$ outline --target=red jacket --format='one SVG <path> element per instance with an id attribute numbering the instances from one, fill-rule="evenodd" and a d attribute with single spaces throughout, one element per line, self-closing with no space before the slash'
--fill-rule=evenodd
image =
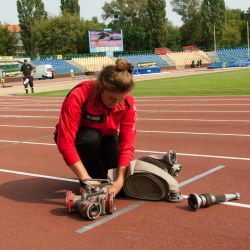
<path id="1" fill-rule="evenodd" d="M 136 133 L 135 123 L 136 121 L 136 111 L 134 99 L 131 95 L 128 95 L 125 100 L 112 109 L 107 109 L 102 102 L 96 88 L 96 82 L 92 81 L 85 81 L 76 86 L 65 99 L 62 105 L 60 117 L 57 129 L 58 133 L 57 142 L 58 148 L 68 165 L 72 165 L 81 159 L 80 158 L 75 147 L 75 140 L 77 131 L 80 126 L 90 127 L 96 129 L 101 135 L 106 136 L 118 134 L 119 156 L 118 165 L 127 167 L 132 159 L 134 154 L 134 148 Z"/>

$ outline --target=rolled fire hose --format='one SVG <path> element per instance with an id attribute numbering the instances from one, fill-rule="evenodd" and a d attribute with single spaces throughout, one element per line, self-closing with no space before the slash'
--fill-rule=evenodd
<path id="1" fill-rule="evenodd" d="M 183 196 L 180 191 L 178 182 L 168 172 L 153 164 L 142 160 L 135 160 L 130 162 L 130 166 L 128 170 L 127 175 L 124 186 L 124 193 L 129 197 L 137 199 L 157 201 L 155 200 L 167 200 L 173 202 L 179 202 L 183 200 Z"/>

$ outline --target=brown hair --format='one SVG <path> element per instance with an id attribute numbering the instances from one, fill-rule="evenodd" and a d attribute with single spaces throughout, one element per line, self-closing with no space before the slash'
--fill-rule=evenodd
<path id="1" fill-rule="evenodd" d="M 109 65 L 104 67 L 101 71 L 98 76 L 98 89 L 101 93 L 105 90 L 114 92 L 118 93 L 122 93 L 131 91 L 134 87 L 134 83 L 132 74 L 133 70 L 133 65 L 124 59 L 117 59 L 115 63 L 117 64 L 113 65 Z"/>

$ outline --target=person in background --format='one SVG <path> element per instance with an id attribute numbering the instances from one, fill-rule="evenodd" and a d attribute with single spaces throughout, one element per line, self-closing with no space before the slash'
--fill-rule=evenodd
<path id="1" fill-rule="evenodd" d="M 35 68 L 29 63 L 28 63 L 27 59 L 24 59 L 24 62 L 22 66 L 21 67 L 21 71 L 23 74 L 23 82 L 26 93 L 27 95 L 28 93 L 28 85 L 30 86 L 32 94 L 33 92 L 34 94 L 33 78 L 32 74 L 31 76 L 32 70 Z"/>
<path id="2" fill-rule="evenodd" d="M 52 67 L 51 73 L 52 75 L 52 79 L 54 79 L 55 75 L 55 71 Z"/>
<path id="3" fill-rule="evenodd" d="M 118 168 L 118 173 L 117 178 L 109 187 L 109 191 L 117 195 L 122 188 L 125 180 L 126 171 L 133 157 L 134 153 L 136 133 L 136 109 L 134 99 L 130 93 L 134 87 L 134 83 L 132 74 L 133 70 L 133 66 L 125 60 L 121 59 L 117 59 L 116 64 L 105 66 L 99 74 L 97 80 L 87 81 L 83 81 L 71 90 L 65 99 L 62 106 L 59 120 L 55 133 L 55 138 L 58 148 L 66 163 L 76 175 L 79 179 L 81 187 L 79 192 L 82 192 L 84 187 L 83 181 L 86 179 L 98 178 L 107 179 L 108 169 Z"/>

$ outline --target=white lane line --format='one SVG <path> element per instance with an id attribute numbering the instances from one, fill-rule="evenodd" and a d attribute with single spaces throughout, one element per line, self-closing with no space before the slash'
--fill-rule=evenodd
<path id="1" fill-rule="evenodd" d="M 0 115 L 0 118 L 54 118 L 59 119 L 59 116 L 39 116 L 35 115 L 37 116 L 31 115 Z"/>
<path id="2" fill-rule="evenodd" d="M 193 157 L 200 157 L 209 158 L 224 159 L 237 160 L 250 161 L 250 158 L 234 157 L 225 156 L 211 155 L 194 154 L 182 153 L 178 153 L 178 155 Z M 56 146 L 56 144 L 54 143 L 43 143 L 27 141 L 23 141 L 5 140 L 0 140 L 0 142 L 5 143 L 23 144 L 37 145 L 52 146 Z M 137 149 L 139 150 L 135 150 L 135 152 L 144 153 L 161 154 L 165 154 L 166 152 L 157 151 L 141 150 Z"/>
<path id="3" fill-rule="evenodd" d="M 163 112 L 172 113 L 249 113 L 250 111 L 246 110 L 240 110 L 236 111 L 232 110 L 231 111 L 219 110 L 204 110 L 206 111 L 200 110 L 178 110 L 172 109 L 175 107 L 170 107 L 171 109 L 160 110 L 160 109 L 147 110 L 141 109 L 137 109 L 138 113 L 143 112 L 154 112 L 152 113 L 158 112 L 165 113 Z M 9 111 L 21 112 L 25 111 L 30 112 L 36 111 L 37 112 L 58 112 L 62 110 L 60 109 L 16 109 L 12 108 L 14 109 L 0 109 L 2 113 L 3 112 L 11 112 Z"/>
<path id="4" fill-rule="evenodd" d="M 235 120 L 227 119 L 220 120 L 216 119 L 188 119 L 170 118 L 140 118 L 140 117 L 136 119 L 138 120 L 145 121 L 192 121 L 197 122 L 195 121 L 202 122 L 245 122 L 249 123 L 250 121 L 250 120 L 239 120 L 233 119 Z M 0 115 L 0 118 L 55 118 L 59 119 L 59 116 L 42 116 L 24 115 Z"/>
<path id="5" fill-rule="evenodd" d="M 226 166 L 220 165 L 218 166 L 213 168 L 207 171 L 193 177 L 184 181 L 183 181 L 180 183 L 179 184 L 180 187 L 184 186 L 190 183 L 206 176 L 221 169 L 225 167 Z"/>
<path id="6" fill-rule="evenodd" d="M 115 218 L 132 210 L 133 209 L 138 207 L 147 202 L 148 201 L 140 201 L 131 205 L 120 210 L 119 209 L 119 213 L 115 213 L 105 217 L 104 218 L 97 221 L 86 226 L 83 226 L 83 227 L 76 230 L 77 233 L 81 234 L 85 232 L 93 229 Z M 193 177 L 181 183 L 181 186 L 184 186 L 206 176 L 219 170 L 225 167 L 223 166 L 218 166 L 214 168 L 199 175 Z M 247 204 L 243 204 L 246 206 L 244 206 L 246 209 Z M 250 208 L 250 205 L 249 206 Z"/>
<path id="7" fill-rule="evenodd" d="M 199 106 L 249 106 L 250 104 L 233 104 L 235 103 L 227 104 L 215 104 L 217 103 L 212 104 L 196 103 L 185 103 L 181 104 L 136 104 L 136 107 L 147 106 L 152 107 L 150 106 L 154 107 L 155 106 L 160 107 L 158 106 L 167 107 L 182 107 Z"/>
<path id="8" fill-rule="evenodd" d="M 137 130 L 137 132 L 142 133 L 154 133 L 171 134 L 179 134 L 196 135 L 204 135 L 221 136 L 229 136 L 246 137 L 250 137 L 250 135 L 248 134 L 232 134 L 214 133 L 197 132 L 181 131 L 153 131 L 141 130 Z M 13 125 L 7 124 L 9 125 L 0 124 L 0 127 L 20 128 L 26 128 L 43 129 L 54 129 L 55 127 L 56 126 L 51 127 L 47 126 L 38 126 L 20 125 Z"/>
<path id="9" fill-rule="evenodd" d="M 27 99 L 26 97 L 22 98 L 13 98 L 9 97 L 5 99 L 2 99 L 0 96 L 0 103 L 13 103 L 12 101 L 17 101 L 18 104 L 21 101 L 29 103 L 30 102 L 46 102 L 44 103 L 53 102 L 59 102 L 63 100 L 65 99 L 62 97 L 53 97 L 53 99 L 49 97 L 50 98 L 44 99 L 46 98 L 40 99 Z M 11 102 L 10 101 L 11 99 Z"/>
<path id="10" fill-rule="evenodd" d="M 43 143 L 27 141 L 23 141 L 7 140 L 0 140 L 0 142 L 7 143 L 22 144 L 38 145 L 51 146 L 56 146 L 56 144 L 54 143 Z"/>
<path id="11" fill-rule="evenodd" d="M 235 99 L 234 97 L 236 96 L 223 96 L 227 98 L 216 98 L 205 97 L 203 98 L 195 96 L 188 96 L 190 97 L 184 96 L 175 97 L 165 96 L 139 96 L 133 97 L 137 100 L 142 101 L 148 101 L 149 98 L 151 102 L 152 101 L 178 101 L 176 102 L 183 101 L 213 101 L 217 100 L 222 101 L 228 100 L 226 101 L 250 101 L 249 95 L 242 95 L 240 98 L 236 97 Z M 233 98 L 229 98 L 230 97 L 231 97 Z M 223 97 L 222 95 L 221 97 Z M 244 98 L 241 98 L 242 97 Z M 248 98 L 245 98 L 246 97 Z"/>
<path id="12" fill-rule="evenodd" d="M 4 169 L 0 169 L 0 172 L 10 173 L 20 175 L 30 176 L 42 178 L 48 179 L 61 180 L 61 181 L 74 182 L 79 183 L 79 180 L 77 179 L 72 179 L 60 177 L 50 176 L 46 175 L 36 174 L 28 172 L 17 171 Z"/>
<path id="13" fill-rule="evenodd" d="M 160 112 L 164 113 L 162 112 L 173 113 L 249 113 L 250 111 L 237 111 L 231 110 L 233 111 L 218 110 L 220 111 L 216 110 L 172 110 L 174 109 L 168 110 L 169 109 L 163 110 L 159 110 L 153 109 L 155 110 L 149 110 L 137 109 L 138 112 Z"/>
<path id="14" fill-rule="evenodd" d="M 184 101 L 250 101 L 250 98 L 245 98 L 246 97 L 250 97 L 247 95 L 243 96 L 244 98 L 202 98 L 195 96 L 190 96 L 189 98 L 185 97 L 181 97 L 177 98 L 162 96 L 139 96 L 133 97 L 138 101 L 148 101 L 150 98 L 150 101 L 159 101 L 166 102 L 173 101 L 177 102 Z M 41 99 L 38 97 L 31 99 L 32 98 L 27 99 L 26 97 L 22 98 L 11 98 L 13 97 L 4 98 L 0 97 L 0 104 L 1 102 L 5 103 L 6 102 L 13 103 L 9 101 L 16 101 L 19 103 L 20 101 L 27 102 L 56 102 L 63 101 L 64 97 L 52 97 L 47 98 L 45 97 Z"/>
<path id="15" fill-rule="evenodd" d="M 7 108 L 1 109 L 0 107 L 0 111 L 2 112 L 11 111 L 20 112 L 27 111 L 32 112 L 30 111 L 43 112 L 58 112 L 61 110 L 59 109 L 26 109 L 22 108 L 22 109 L 11 108 Z"/>
<path id="16" fill-rule="evenodd" d="M 51 127 L 45 126 L 37 126 L 21 125 L 14 125 L 0 124 L 0 127 L 4 127 L 17 128 L 26 128 L 41 129 L 55 129 L 55 126 Z"/>
<path id="17" fill-rule="evenodd" d="M 177 131 L 153 131 L 141 130 L 137 130 L 137 132 L 146 133 L 155 133 L 172 134 L 179 134 L 196 135 L 205 135 L 222 136 L 231 136 L 246 137 L 250 137 L 250 135 L 248 134 L 231 134 L 215 133 L 211 133 L 197 132 L 193 132 L 185 131 L 187 132 Z"/>
<path id="18" fill-rule="evenodd" d="M 114 219 L 119 216 L 132 210 L 140 206 L 146 202 L 144 201 L 137 201 L 137 202 L 130 205 L 122 209 L 121 209 L 113 214 L 107 216 L 102 219 L 99 220 L 95 222 L 85 226 L 76 230 L 77 233 L 81 234 L 87 231 L 94 229 L 96 227 L 108 222 L 109 221 Z"/>
<path id="19" fill-rule="evenodd" d="M 194 157 L 200 157 L 209 158 L 224 159 L 237 160 L 250 161 L 250 158 L 233 157 L 226 156 L 212 155 L 195 154 L 181 153 L 178 152 L 177 155 L 187 156 Z M 141 150 L 135 150 L 135 152 L 147 153 L 158 154 L 165 154 L 166 152 L 157 151 Z"/>
<path id="20" fill-rule="evenodd" d="M 183 121 L 200 122 L 243 122 L 250 123 L 250 120 L 239 120 L 233 119 L 235 120 L 227 119 L 206 119 L 188 119 L 182 118 L 184 119 L 174 118 L 140 118 L 140 117 L 136 119 L 142 121 Z M 42 116 L 24 115 L 0 115 L 0 118 L 57 118 L 58 120 L 59 116 Z"/>
<path id="21" fill-rule="evenodd" d="M 137 201 L 136 203 L 129 205 L 129 206 L 122 209 L 111 215 L 104 217 L 104 218 L 97 221 L 86 226 L 80 228 L 75 231 L 80 234 L 93 229 L 107 222 L 136 208 L 140 206 L 146 202 L 147 201 Z M 0 172 L 10 173 L 20 175 L 30 176 L 49 179 L 64 181 L 71 182 L 78 182 L 78 180 L 59 177 L 44 175 L 36 174 L 25 172 L 9 170 L 4 169 L 0 169 Z M 215 172 L 225 167 L 223 166 L 218 166 L 216 167 L 196 176 L 195 176 L 180 183 L 180 187 L 182 187 L 191 183 L 197 180 Z M 226 205 L 233 205 L 237 204 L 238 207 L 250 208 L 250 205 L 246 204 L 242 204 L 242 205 L 236 203 L 230 202 L 230 203 Z M 228 202 L 226 202 L 222 204 L 226 204 Z M 187 197 L 186 195 L 185 198 Z"/>
<path id="22" fill-rule="evenodd" d="M 54 104 L 50 103 L 43 103 L 45 104 L 39 103 L 32 103 L 34 104 L 26 103 L 21 105 L 21 106 L 20 108 L 20 103 L 18 104 L 19 103 L 15 104 L 14 103 L 10 104 L 5 104 L 7 103 L 1 104 L 0 102 L 0 107 L 1 107 L 0 109 L 2 109 L 2 107 L 5 107 L 5 109 L 7 105 L 7 108 L 17 107 L 18 109 L 22 109 L 22 107 L 27 107 L 25 106 L 31 107 L 29 106 L 36 107 L 42 107 L 51 106 L 49 107 L 54 106 L 59 107 L 61 106 L 59 102 L 58 104 L 52 103 Z"/>
<path id="23" fill-rule="evenodd" d="M 146 121 L 183 121 L 200 122 L 245 122 L 250 123 L 250 120 L 238 120 L 234 119 L 234 120 L 229 119 L 225 119 L 221 120 L 223 119 L 218 120 L 214 119 L 186 119 L 182 118 L 184 119 L 172 118 L 139 118 L 141 117 L 137 118 L 137 120 Z"/>
<path id="24" fill-rule="evenodd" d="M 46 175 L 36 174 L 28 172 L 17 171 L 4 169 L 0 169 L 0 172 L 15 174 L 20 175 L 36 177 L 41 178 L 57 180 L 63 181 L 70 182 L 78 183 L 80 181 L 77 179 L 66 178 L 53 176 Z M 219 166 L 210 170 L 199 175 L 195 176 L 180 183 L 180 187 L 181 187 L 190 183 L 195 180 L 202 178 L 211 173 L 219 170 L 223 168 L 225 166 Z M 242 207 L 246 208 L 250 208 L 250 205 L 246 204 L 230 202 L 225 202 L 221 204 Z M 188 196 L 184 194 L 184 198 L 188 198 Z"/>

